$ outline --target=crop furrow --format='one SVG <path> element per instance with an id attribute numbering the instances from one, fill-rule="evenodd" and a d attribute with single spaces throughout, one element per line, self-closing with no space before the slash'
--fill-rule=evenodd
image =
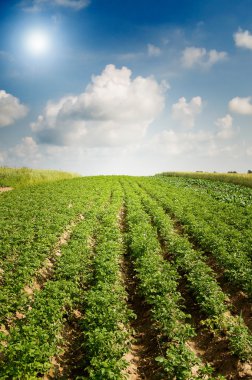
<path id="1" fill-rule="evenodd" d="M 224 272 L 228 279 L 233 282 L 236 286 L 240 286 L 248 295 L 252 295 L 252 266 L 251 262 L 243 251 L 238 249 L 238 245 L 231 238 L 231 233 L 230 238 L 221 236 L 220 232 L 217 233 L 215 228 L 206 221 L 200 216 L 200 211 L 195 203 L 194 209 L 199 211 L 197 217 L 194 215 L 196 211 L 188 211 L 179 206 L 179 199 L 171 200 L 168 193 L 163 188 L 158 185 L 154 187 L 147 181 L 138 182 L 142 188 L 146 190 L 148 194 L 155 198 L 168 214 L 174 214 L 183 225 L 184 231 L 193 237 L 198 245 L 204 250 L 212 253 L 219 265 L 224 268 Z M 216 226 L 218 227 L 218 217 L 215 221 Z M 232 248 L 230 245 L 230 241 L 232 241 Z"/>
<path id="2" fill-rule="evenodd" d="M 181 294 L 177 291 L 179 276 L 175 268 L 163 259 L 156 231 L 151 225 L 150 219 L 142 208 L 141 201 L 131 188 L 130 183 L 123 181 L 123 185 L 126 193 L 126 208 L 127 212 L 126 217 L 128 232 L 128 238 L 131 255 L 133 261 L 136 274 L 139 281 L 139 289 L 151 309 L 152 316 L 159 339 L 163 354 L 156 358 L 167 375 L 171 378 L 174 376 L 178 379 L 190 379 L 194 378 L 203 379 L 206 372 L 211 373 L 212 369 L 208 365 L 204 365 L 186 343 L 196 334 L 193 328 L 188 322 L 190 316 L 183 311 L 181 306 L 182 300 Z"/>
<path id="3" fill-rule="evenodd" d="M 247 294 L 237 288 L 234 284 L 230 282 L 224 274 L 223 269 L 218 264 L 213 256 L 208 252 L 203 252 L 197 243 L 193 240 L 191 236 L 188 236 L 184 230 L 184 226 L 180 223 L 174 215 L 170 215 L 173 225 L 174 231 L 178 234 L 186 237 L 195 251 L 199 252 L 199 256 L 203 254 L 202 258 L 208 266 L 212 269 L 214 278 L 215 278 L 221 289 L 226 295 L 226 299 L 225 301 L 229 308 L 232 315 L 240 315 L 243 319 L 244 322 L 250 331 L 252 332 L 252 305 L 250 300 Z M 171 260 L 171 256 L 167 250 L 164 252 L 165 258 L 169 255 Z M 162 237 L 161 240 L 162 243 Z"/>
<path id="4" fill-rule="evenodd" d="M 159 207 L 156 201 L 152 199 L 140 189 L 141 195 L 141 199 L 146 209 L 153 219 L 167 248 L 173 257 L 176 267 L 185 273 L 189 285 L 195 295 L 196 299 L 202 310 L 209 318 L 205 323 L 208 323 L 211 328 L 215 327 L 226 334 L 229 340 L 231 350 L 243 360 L 251 360 L 252 352 L 252 337 L 240 316 L 232 316 L 226 304 L 226 297 L 219 286 L 214 277 L 213 271 L 208 267 L 200 253 L 192 249 L 189 241 L 182 236 L 175 233 L 172 221 L 161 207 Z"/>

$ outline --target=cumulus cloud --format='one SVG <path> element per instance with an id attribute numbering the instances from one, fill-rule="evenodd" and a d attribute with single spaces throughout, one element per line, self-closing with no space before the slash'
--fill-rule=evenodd
<path id="1" fill-rule="evenodd" d="M 25 105 L 21 104 L 19 99 L 10 94 L 3 90 L 0 90 L 0 127 L 4 127 L 12 124 L 17 120 L 26 116 L 28 112 L 28 108 Z"/>
<path id="2" fill-rule="evenodd" d="M 230 111 L 240 114 L 245 115 L 252 115 L 252 105 L 251 103 L 252 97 L 244 97 L 246 98 L 234 97 L 229 103 L 229 107 Z"/>
<path id="3" fill-rule="evenodd" d="M 37 144 L 33 139 L 32 137 L 28 136 L 23 138 L 22 137 L 21 143 L 12 148 L 10 148 L 9 152 L 14 159 L 18 159 L 22 161 L 24 163 L 28 162 L 29 163 L 35 163 L 41 156 L 38 145 Z"/>
<path id="4" fill-rule="evenodd" d="M 125 67 L 118 69 L 113 65 L 107 65 L 101 75 L 91 77 L 93 81 L 89 84 L 84 92 L 78 95 L 64 97 L 57 102 L 49 102 L 45 108 L 43 114 L 39 116 L 36 122 L 31 125 L 32 129 L 35 133 L 37 142 L 58 145 L 67 145 L 100 146 L 116 146 L 134 143 L 143 137 L 148 127 L 160 113 L 164 106 L 164 86 L 157 83 L 153 77 L 146 78 L 139 76 L 134 79 L 131 78 L 132 71 Z"/>
<path id="5" fill-rule="evenodd" d="M 172 105 L 172 118 L 177 121 L 183 126 L 187 128 L 191 128 L 194 127 L 195 123 L 196 116 L 201 112 L 202 106 L 202 100 L 200 96 L 196 96 L 198 97 L 193 97 L 188 103 L 185 97 L 181 97 L 178 101 L 178 102 Z"/>
<path id="6" fill-rule="evenodd" d="M 233 137 L 235 133 L 234 129 L 233 128 L 233 119 L 231 115 L 228 114 L 222 118 L 218 118 L 215 123 L 215 125 L 219 127 L 219 132 L 218 130 L 217 137 L 219 137 L 221 139 L 229 139 Z"/>
<path id="7" fill-rule="evenodd" d="M 24 11 L 35 13 L 40 11 L 49 6 L 54 7 L 61 7 L 68 8 L 73 10 L 78 11 L 86 7 L 90 4 L 90 0 L 25 0 L 21 2 L 21 6 Z"/>
<path id="8" fill-rule="evenodd" d="M 207 69 L 211 67 L 215 64 L 224 60 L 227 58 L 227 53 L 223 51 L 218 52 L 217 50 L 213 49 L 208 51 L 204 48 L 190 47 L 188 47 L 183 50 L 182 54 L 181 61 L 183 67 L 188 68 L 199 67 Z"/>
<path id="9" fill-rule="evenodd" d="M 252 36 L 248 30 L 243 31 L 240 29 L 234 34 L 233 38 L 234 36 L 235 45 L 238 47 L 248 49 L 252 49 Z"/>
<path id="10" fill-rule="evenodd" d="M 161 49 L 158 47 L 152 44 L 148 44 L 147 46 L 148 50 L 148 55 L 151 57 L 157 57 L 161 55 Z"/>
<path id="11" fill-rule="evenodd" d="M 194 154 L 198 153 L 202 154 L 207 154 L 207 152 L 213 144 L 214 138 L 213 134 L 207 131 L 201 131 L 203 130 L 195 131 L 185 131 L 179 132 L 173 129 L 164 130 L 155 136 L 152 142 L 153 145 L 156 146 L 156 149 L 168 155 L 177 156 L 184 154 L 188 154 L 192 153 Z"/>

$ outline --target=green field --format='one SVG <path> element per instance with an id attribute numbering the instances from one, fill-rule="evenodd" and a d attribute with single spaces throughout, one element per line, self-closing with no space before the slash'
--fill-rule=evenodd
<path id="1" fill-rule="evenodd" d="M 198 179 L 204 179 L 224 182 L 231 183 L 252 188 L 252 174 L 251 172 L 246 174 L 244 173 L 223 173 L 195 172 L 167 172 L 161 174 L 162 176 L 177 177 L 193 178 Z"/>
<path id="2" fill-rule="evenodd" d="M 97 379 L 104 380 L 169 379 L 174 380 L 209 379 L 252 379 L 252 189 L 228 183 L 191 178 L 163 176 L 148 177 L 98 176 L 53 180 L 17 186 L 14 190 L 0 193 L 0 305 L 0 379 Z M 15 187 L 15 183 L 5 180 L 0 185 Z"/>

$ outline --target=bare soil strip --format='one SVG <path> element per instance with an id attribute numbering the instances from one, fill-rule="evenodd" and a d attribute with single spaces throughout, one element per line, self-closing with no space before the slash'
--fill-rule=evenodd
<path id="1" fill-rule="evenodd" d="M 126 290 L 128 294 L 128 306 L 136 314 L 136 319 L 131 323 L 131 327 L 133 330 L 132 342 L 129 352 L 124 356 L 129 365 L 124 372 L 127 376 L 129 380 L 155 380 L 163 378 L 159 367 L 154 358 L 162 354 L 161 349 L 158 343 L 158 339 L 157 332 L 154 328 L 151 319 L 151 313 L 149 308 L 144 301 L 144 300 L 138 293 L 137 287 L 138 287 L 137 280 L 129 253 L 125 245 L 125 251 L 126 251 L 121 263 L 122 269 L 122 274 Z M 120 227 L 122 234 L 126 232 L 125 217 L 125 208 L 123 207 L 120 212 L 119 219 Z"/>
<path id="2" fill-rule="evenodd" d="M 0 193 L 10 191 L 14 189 L 11 187 L 0 187 Z"/>

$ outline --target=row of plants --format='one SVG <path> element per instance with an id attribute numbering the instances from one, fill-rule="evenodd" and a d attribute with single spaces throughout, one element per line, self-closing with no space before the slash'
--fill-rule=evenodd
<path id="1" fill-rule="evenodd" d="M 252 263 L 248 255 L 249 254 L 246 248 L 246 238 L 237 237 L 231 227 L 225 226 L 220 221 L 212 202 L 203 202 L 199 196 L 194 196 L 190 193 L 185 191 L 181 192 L 180 189 L 167 185 L 166 182 L 157 180 L 153 187 L 153 181 L 148 179 L 142 179 L 139 183 L 151 196 L 155 198 L 162 207 L 169 213 L 175 216 L 183 225 L 184 232 L 192 236 L 194 240 L 204 251 L 209 252 L 215 257 L 216 261 L 224 270 L 224 274 L 231 282 L 245 291 L 248 295 L 252 295 Z"/>
<path id="2" fill-rule="evenodd" d="M 47 258 L 55 259 L 54 254 L 55 247 L 63 233 L 68 229 L 72 222 L 77 222 L 81 213 L 90 202 L 94 196 L 96 189 L 99 193 L 99 182 L 92 179 L 84 180 L 70 180 L 67 182 L 60 182 L 41 185 L 31 188 L 16 191 L 8 195 L 0 205 L 1 234 L 0 251 L 0 281 L 1 285 L 0 300 L 1 305 L 0 312 L 0 324 L 6 322 L 13 314 L 17 308 L 21 309 L 26 307 L 28 300 L 28 296 L 24 289 L 32 283 L 35 276 L 39 276 L 39 270 Z"/>
<path id="3" fill-rule="evenodd" d="M 88 362 L 87 361 L 86 370 L 90 379 L 107 379 L 116 380 L 126 378 L 122 371 L 129 365 L 124 358 L 129 349 L 131 332 L 130 325 L 130 321 L 134 316 L 133 312 L 127 307 L 127 294 L 125 288 L 121 271 L 121 262 L 124 251 L 123 241 L 120 226 L 119 216 L 123 201 L 123 197 L 122 190 L 117 180 L 113 180 L 111 201 L 109 207 L 103 210 L 99 217 L 99 223 L 95 231 L 95 240 L 93 269 L 94 275 L 91 288 L 86 294 L 85 301 L 85 314 L 82 322 L 82 326 L 84 333 L 84 348 Z"/>
<path id="4" fill-rule="evenodd" d="M 179 271 L 184 273 L 190 288 L 194 294 L 197 302 L 202 310 L 208 318 L 205 323 L 221 333 L 225 333 L 229 340 L 229 345 L 232 353 L 236 354 L 241 360 L 252 360 L 252 337 L 241 316 L 232 316 L 226 303 L 227 297 L 222 291 L 215 278 L 215 275 L 211 268 L 207 265 L 200 251 L 195 251 L 186 237 L 175 232 L 172 220 L 158 204 L 155 200 L 151 199 L 139 186 L 136 190 L 141 197 L 142 203 L 156 225 L 166 249 L 173 258 L 175 266 Z M 134 182 L 131 186 L 135 187 Z"/>
<path id="5" fill-rule="evenodd" d="M 166 374 L 170 378 L 175 378 L 179 380 L 200 379 L 211 379 L 212 368 L 208 365 L 204 365 L 201 361 L 190 349 L 187 343 L 195 334 L 195 330 L 189 322 L 191 316 L 184 312 L 182 306 L 183 300 L 178 288 L 179 275 L 175 267 L 163 258 L 162 254 L 162 250 L 159 243 L 156 229 L 152 226 L 150 218 L 143 209 L 140 198 L 132 189 L 132 183 L 124 179 L 123 184 L 125 190 L 126 208 L 126 219 L 128 235 L 128 243 L 134 267 L 135 272 L 139 282 L 139 290 L 147 303 L 151 308 L 152 316 L 162 350 L 156 359 L 162 366 Z M 196 365 L 197 371 L 193 375 L 192 370 Z"/>
<path id="6" fill-rule="evenodd" d="M 62 353 L 60 347 L 63 339 L 62 334 L 66 322 L 73 309 L 81 308 L 86 290 L 86 288 L 91 280 L 92 273 L 93 251 L 89 243 L 90 239 L 93 235 L 98 222 L 98 215 L 108 200 L 110 193 L 110 189 L 100 189 L 96 188 L 97 193 L 91 204 L 82 211 L 84 218 L 75 228 L 67 245 L 62 246 L 61 251 L 61 255 L 57 260 L 52 278 L 46 282 L 43 289 L 35 292 L 32 304 L 28 306 L 27 311 L 19 310 L 18 313 L 19 317 L 10 328 L 8 334 L 2 333 L 2 341 L 1 354 L 2 358 L 0 379 L 35 379 L 44 375 L 55 365 L 53 360 Z M 90 190 L 86 192 L 86 196 L 93 198 L 92 192 Z"/>

